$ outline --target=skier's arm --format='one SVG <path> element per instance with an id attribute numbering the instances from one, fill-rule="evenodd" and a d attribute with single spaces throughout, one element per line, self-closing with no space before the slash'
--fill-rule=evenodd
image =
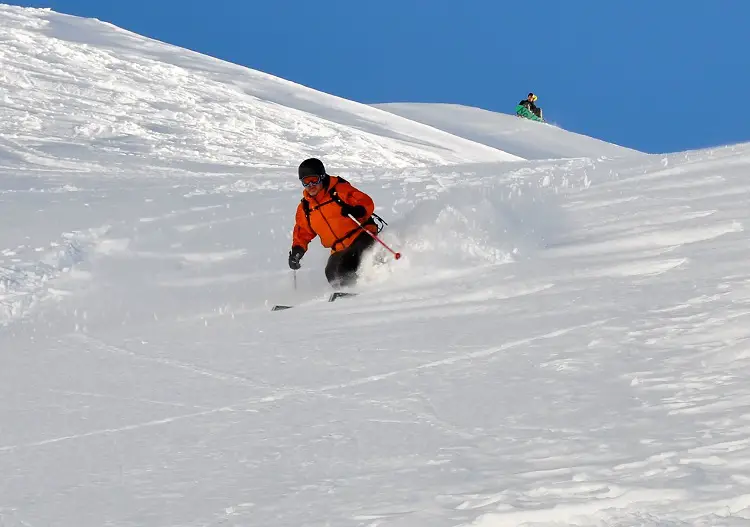
<path id="1" fill-rule="evenodd" d="M 366 214 L 358 216 L 362 218 L 368 218 L 373 214 L 375 207 L 374 203 L 370 196 L 360 191 L 348 183 L 346 184 L 340 184 L 338 191 L 339 197 L 351 208 L 361 206 L 364 210 Z"/>
<path id="2" fill-rule="evenodd" d="M 293 229 L 292 243 L 292 247 L 298 246 L 307 251 L 309 243 L 316 237 L 316 233 L 311 228 L 308 220 L 301 203 L 297 207 L 295 218 L 295 225 Z"/>

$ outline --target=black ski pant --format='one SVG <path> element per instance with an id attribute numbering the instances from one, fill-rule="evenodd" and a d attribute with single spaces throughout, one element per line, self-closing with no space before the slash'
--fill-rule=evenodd
<path id="1" fill-rule="evenodd" d="M 361 263 L 363 253 L 373 245 L 374 240 L 369 234 L 362 232 L 356 238 L 351 245 L 340 251 L 332 253 L 329 258 L 325 270 L 325 274 L 328 281 L 334 288 L 353 286 L 357 280 L 357 271 Z"/>

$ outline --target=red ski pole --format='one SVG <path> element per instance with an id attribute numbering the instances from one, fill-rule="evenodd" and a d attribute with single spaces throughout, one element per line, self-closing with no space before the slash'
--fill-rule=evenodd
<path id="1" fill-rule="evenodd" d="M 397 260 L 401 258 L 401 253 L 397 252 L 392 249 L 387 245 L 375 234 L 364 228 L 364 226 L 355 218 L 350 214 L 347 216 L 354 221 L 362 230 L 368 234 L 375 240 L 378 242 L 390 252 L 393 254 L 395 259 Z"/>

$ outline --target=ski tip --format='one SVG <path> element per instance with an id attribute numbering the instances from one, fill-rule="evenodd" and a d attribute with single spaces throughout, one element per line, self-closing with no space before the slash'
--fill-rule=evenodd
<path id="1" fill-rule="evenodd" d="M 271 311 L 278 311 L 283 310 L 290 309 L 294 306 L 286 305 L 274 305 L 271 309 Z"/>
<path id="2" fill-rule="evenodd" d="M 328 301 L 330 302 L 334 302 L 336 300 L 340 298 L 352 297 L 357 295 L 357 293 L 350 292 L 346 292 L 336 291 L 338 292 L 333 292 L 329 297 Z"/>

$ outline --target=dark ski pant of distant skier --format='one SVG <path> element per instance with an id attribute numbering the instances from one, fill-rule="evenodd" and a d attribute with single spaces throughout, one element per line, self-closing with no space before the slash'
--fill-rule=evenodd
<path id="1" fill-rule="evenodd" d="M 331 254 L 328 260 L 325 270 L 325 274 L 328 281 L 334 288 L 353 286 L 357 280 L 357 271 L 361 263 L 363 253 L 373 245 L 374 241 L 371 236 L 363 232 L 345 249 Z"/>

